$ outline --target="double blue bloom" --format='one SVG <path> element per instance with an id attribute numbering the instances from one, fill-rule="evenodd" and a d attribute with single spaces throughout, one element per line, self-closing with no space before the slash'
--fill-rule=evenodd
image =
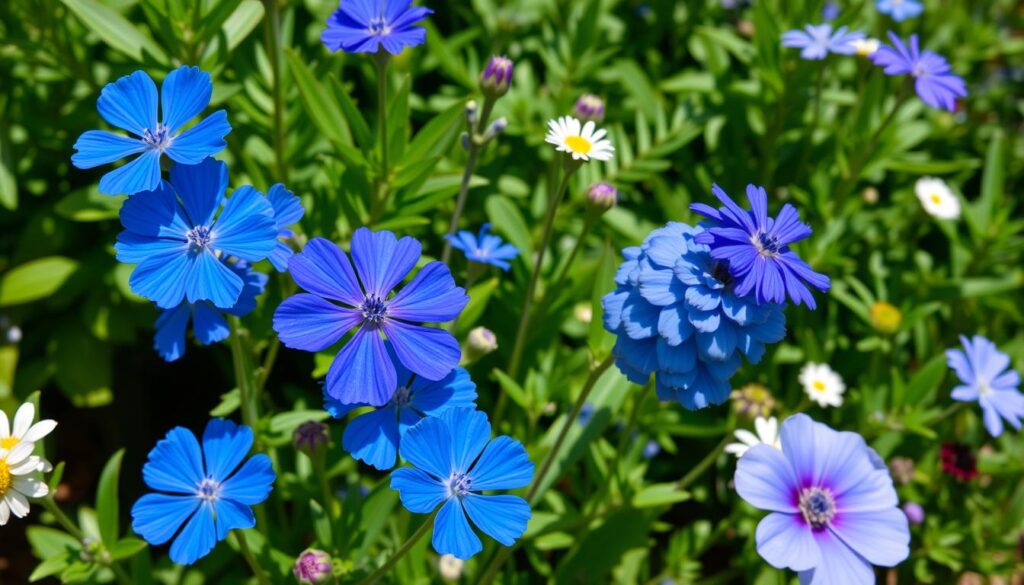
<path id="1" fill-rule="evenodd" d="M 423 7 L 411 7 L 412 0 L 341 0 L 339 7 L 327 20 L 327 26 L 320 37 L 323 44 L 332 51 L 344 50 L 349 53 L 376 53 L 382 50 L 393 55 L 401 53 L 404 48 L 421 45 L 425 41 L 426 30 L 417 24 L 434 11 Z"/>

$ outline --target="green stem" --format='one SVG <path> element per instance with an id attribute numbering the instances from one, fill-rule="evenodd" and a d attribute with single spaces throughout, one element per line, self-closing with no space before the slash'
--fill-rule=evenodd
<path id="1" fill-rule="evenodd" d="M 416 532 L 379 568 L 366 578 L 359 582 L 359 585 L 372 585 L 376 583 L 392 569 L 404 555 L 408 553 L 425 534 L 428 533 L 433 525 L 434 514 L 431 514 L 422 524 Z"/>
<path id="2" fill-rule="evenodd" d="M 564 284 L 573 265 L 575 259 L 585 244 L 586 239 L 595 222 L 595 218 L 592 214 L 588 213 L 586 217 L 584 225 L 567 260 L 555 281 L 555 285 L 549 289 L 556 292 L 562 290 Z"/>
<path id="3" fill-rule="evenodd" d="M 241 553 L 244 558 L 249 565 L 255 577 L 261 585 L 270 585 L 270 581 L 257 561 L 252 552 L 249 546 L 242 530 L 236 530 L 232 531 Z"/>
<path id="4" fill-rule="evenodd" d="M 478 157 L 483 145 L 479 141 L 485 131 L 496 100 L 491 97 L 485 97 L 484 105 L 475 127 L 469 127 L 468 131 L 470 139 L 467 159 L 454 211 L 449 225 L 448 236 L 454 236 L 458 228 L 458 222 L 464 209 L 471 179 L 478 161 Z M 450 258 L 451 250 L 451 244 L 446 237 L 441 260 L 447 264 Z"/>
<path id="5" fill-rule="evenodd" d="M 377 75 L 378 97 L 378 128 L 380 139 L 380 165 L 379 174 L 377 178 L 376 191 L 372 198 L 369 223 L 374 224 L 386 205 L 390 183 L 389 146 L 388 142 L 387 111 L 388 107 L 387 92 L 387 69 L 390 59 L 390 55 L 382 49 L 374 57 Z"/>
<path id="6" fill-rule="evenodd" d="M 731 433 L 727 433 L 715 448 L 711 451 L 681 479 L 676 483 L 676 487 L 681 490 L 685 489 L 702 475 L 715 461 L 732 439 Z"/>
<path id="7" fill-rule="evenodd" d="M 275 173 L 277 181 L 285 181 L 285 167 L 286 135 L 284 110 L 285 108 L 282 87 L 280 15 L 277 4 L 277 0 L 264 0 L 265 10 L 268 17 L 265 21 L 265 42 L 268 49 L 268 54 L 273 72 L 272 95 L 274 107 L 273 116 L 273 140 L 275 160 Z"/>
<path id="8" fill-rule="evenodd" d="M 73 537 L 80 542 L 85 538 L 84 534 L 72 520 L 62 511 L 53 498 L 52 494 L 40 500 L 44 508 L 53 515 L 59 524 Z"/>
<path id="9" fill-rule="evenodd" d="M 334 512 L 333 500 L 334 501 L 333 493 L 330 487 L 330 481 L 327 474 L 324 454 L 321 450 L 313 454 L 312 459 L 314 468 L 314 472 L 318 477 L 323 500 L 322 504 L 329 517 L 336 520 L 337 516 Z"/>
<path id="10" fill-rule="evenodd" d="M 808 159 L 810 152 L 814 146 L 814 136 L 818 127 L 819 122 L 821 115 L 821 101 L 823 90 L 825 66 L 825 61 L 822 60 L 818 68 L 815 85 L 815 91 L 813 102 L 812 120 L 808 132 L 808 137 L 801 150 L 800 160 L 796 168 L 797 172 L 801 173 Z"/>
<path id="11" fill-rule="evenodd" d="M 231 316 L 229 320 L 231 328 L 230 343 L 234 372 L 240 395 L 240 407 L 243 423 L 255 431 L 255 424 L 257 420 L 256 400 L 248 358 L 242 345 L 241 333 L 242 329 L 239 317 Z"/>
<path id="12" fill-rule="evenodd" d="M 953 403 L 928 422 L 928 425 L 935 425 L 954 415 L 959 412 L 965 407 L 967 403 L 958 401 Z"/>
<path id="13" fill-rule="evenodd" d="M 838 191 L 839 199 L 845 198 L 854 187 L 861 173 L 873 154 L 884 132 L 894 120 L 909 96 L 904 84 L 892 110 L 874 132 L 865 147 L 858 155 L 851 166 L 850 175 L 842 184 Z"/>

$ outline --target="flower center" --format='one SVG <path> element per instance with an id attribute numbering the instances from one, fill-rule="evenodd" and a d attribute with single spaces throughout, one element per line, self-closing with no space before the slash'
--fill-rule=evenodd
<path id="1" fill-rule="evenodd" d="M 196 494 L 199 499 L 209 502 L 219 499 L 220 491 L 221 487 L 220 483 L 210 478 L 206 478 L 199 483 Z"/>
<path id="2" fill-rule="evenodd" d="M 813 529 L 821 529 L 828 525 L 836 513 L 835 501 L 831 493 L 827 488 L 809 487 L 802 490 L 799 497 L 799 508 L 804 519 Z"/>
<path id="3" fill-rule="evenodd" d="M 385 301 L 379 297 L 372 295 L 365 298 L 364 302 L 361 308 L 364 318 L 372 324 L 377 325 L 385 319 L 387 314 L 387 306 Z"/>
<path id="4" fill-rule="evenodd" d="M 7 450 L 11 450 L 17 445 L 18 445 L 20 441 L 19 437 L 11 436 L 0 439 L 0 448 Z"/>
<path id="5" fill-rule="evenodd" d="M 198 252 L 209 246 L 212 240 L 212 230 L 207 226 L 196 226 L 186 233 L 186 238 L 191 251 Z"/>
<path id="6" fill-rule="evenodd" d="M 12 477 L 6 460 L 0 460 L 0 498 L 4 495 L 10 487 L 12 483 Z"/>
<path id="7" fill-rule="evenodd" d="M 781 247 L 781 243 L 777 237 L 767 233 L 759 232 L 751 236 L 751 242 L 759 254 L 764 257 L 773 257 L 777 256 Z"/>
<path id="8" fill-rule="evenodd" d="M 472 481 L 470 477 L 466 474 L 454 471 L 445 484 L 448 497 L 464 497 L 470 492 Z"/>
<path id="9" fill-rule="evenodd" d="M 715 260 L 711 267 L 711 273 L 714 279 L 723 286 L 729 286 L 732 282 L 732 277 L 729 271 L 729 265 L 727 261 Z"/>
<path id="10" fill-rule="evenodd" d="M 163 151 L 170 146 L 173 137 L 170 134 L 169 128 L 158 122 L 155 130 L 146 129 L 142 139 L 149 149 L 154 149 Z"/>
<path id="11" fill-rule="evenodd" d="M 403 408 L 409 405 L 411 401 L 411 391 L 406 387 L 403 386 L 398 388 L 392 398 L 392 401 L 397 408 Z"/>
<path id="12" fill-rule="evenodd" d="M 929 199 L 933 202 L 932 203 L 937 205 L 941 203 L 942 199 L 940 195 L 936 194 L 932 194 Z"/>
<path id="13" fill-rule="evenodd" d="M 825 392 L 826 388 L 826 384 L 819 380 L 815 380 L 812 384 L 812 386 L 816 391 L 821 392 Z"/>
<path id="14" fill-rule="evenodd" d="M 565 142 L 568 147 L 575 152 L 581 154 L 588 154 L 592 148 L 591 142 L 581 136 L 570 136 L 565 138 Z"/>
<path id="15" fill-rule="evenodd" d="M 991 386 L 986 382 L 979 382 L 978 385 L 979 396 L 985 396 L 989 395 L 992 391 Z"/>
<path id="16" fill-rule="evenodd" d="M 391 29 L 385 17 L 382 14 L 381 16 L 375 17 L 370 20 L 368 27 L 368 31 L 371 35 L 380 36 L 385 36 L 391 34 Z"/>

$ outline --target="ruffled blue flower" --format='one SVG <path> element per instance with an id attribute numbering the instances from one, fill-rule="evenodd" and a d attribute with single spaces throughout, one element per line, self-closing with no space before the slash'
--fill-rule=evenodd
<path id="1" fill-rule="evenodd" d="M 752 363 L 758 363 L 764 354 L 764 344 L 778 342 L 785 335 L 785 319 L 782 304 L 758 304 L 751 298 L 737 295 L 726 262 L 713 259 L 708 247 L 697 242 L 705 228 L 672 222 L 648 235 L 641 246 L 623 249 L 625 259 L 616 276 L 617 289 L 603 298 L 605 328 L 617 336 L 614 352 L 617 366 L 633 383 L 646 384 L 651 374 L 655 374 L 657 394 L 663 400 L 675 399 L 688 409 L 697 409 L 724 402 L 728 398 L 731 387 L 729 380 L 741 364 L 743 354 Z"/>
<path id="2" fill-rule="evenodd" d="M 276 479 L 269 457 L 258 453 L 242 463 L 254 443 L 251 428 L 223 419 L 211 419 L 202 436 L 202 449 L 193 432 L 181 427 L 173 428 L 150 452 L 143 468 L 143 478 L 147 486 L 157 492 L 143 495 L 132 507 L 132 529 L 152 545 L 162 545 L 174 539 L 170 549 L 170 559 L 179 565 L 188 565 L 205 556 L 234 529 L 247 529 L 255 526 L 255 519 L 251 507 L 266 500 Z"/>
<path id="3" fill-rule="evenodd" d="M 392 55 L 398 55 L 404 48 L 421 45 L 425 41 L 426 31 L 422 26 L 415 26 L 434 11 L 427 8 L 411 6 L 413 0 L 341 0 L 338 9 L 327 19 L 327 26 L 321 36 L 321 41 L 331 51 L 343 50 L 349 53 L 377 53 L 381 48 Z"/>
<path id="4" fill-rule="evenodd" d="M 888 15 L 896 22 L 901 22 L 909 18 L 914 18 L 922 14 L 924 8 L 923 3 L 919 0 L 876 0 L 876 8 L 880 13 Z"/>
<path id="5" fill-rule="evenodd" d="M 824 59 L 829 53 L 845 55 L 852 55 L 855 51 L 851 43 L 865 38 L 865 34 L 858 31 L 848 32 L 848 27 L 842 26 L 834 31 L 831 25 L 826 23 L 819 25 L 806 25 L 804 30 L 791 30 L 784 33 L 782 37 L 783 47 L 801 48 L 801 58 L 812 60 Z"/>
<path id="6" fill-rule="evenodd" d="M 882 67 L 887 75 L 912 75 L 915 79 L 915 90 L 921 100 L 931 107 L 951 111 L 955 110 L 957 97 L 967 97 L 966 84 L 962 78 L 952 73 L 948 61 L 942 56 L 931 51 L 920 51 L 917 34 L 909 36 L 909 43 L 905 44 L 894 32 L 888 32 L 892 47 L 884 45 L 870 56 L 875 64 Z"/>
<path id="7" fill-rule="evenodd" d="M 268 279 L 267 275 L 254 271 L 245 261 L 227 263 L 227 267 L 244 281 L 243 288 L 235 305 L 222 311 L 207 301 L 192 303 L 183 300 L 176 308 L 162 311 L 156 322 L 156 331 L 154 339 L 154 348 L 165 361 L 171 362 L 180 359 L 185 353 L 186 332 L 190 319 L 193 324 L 193 336 L 202 345 L 209 345 L 225 340 L 230 334 L 230 328 L 222 313 L 242 317 L 254 310 L 257 304 L 256 297 L 263 293 Z"/>
<path id="8" fill-rule="evenodd" d="M 407 430 L 427 416 L 436 416 L 450 408 L 475 408 L 476 387 L 467 370 L 458 366 L 442 380 L 431 381 L 415 376 L 399 364 L 396 369 L 401 385 L 386 405 L 358 416 L 348 423 L 342 438 L 342 447 L 354 457 L 380 470 L 387 470 L 395 466 L 401 440 Z M 325 394 L 325 409 L 335 418 L 343 418 L 354 409 L 368 405 L 346 405 Z"/>
<path id="9" fill-rule="evenodd" d="M 83 133 L 74 146 L 76 151 L 71 160 L 77 168 L 86 169 L 113 162 L 134 154 L 142 153 L 132 161 L 104 175 L 99 182 L 99 191 L 107 195 L 132 194 L 158 189 L 161 181 L 160 156 L 165 153 L 172 161 L 185 165 L 194 165 L 226 148 L 225 136 L 231 131 L 225 110 L 219 110 L 184 132 L 180 129 L 208 106 L 213 91 L 209 74 L 194 67 L 183 66 L 168 74 L 163 83 L 160 98 L 162 121 L 158 122 L 158 97 L 156 85 L 144 71 L 137 71 L 105 86 L 98 100 L 98 112 L 109 124 L 132 133 L 135 138 L 94 130 Z"/>
<path id="10" fill-rule="evenodd" d="M 272 186 L 268 192 L 267 197 L 273 207 L 275 223 L 278 229 L 278 242 L 273 252 L 269 255 L 268 259 L 278 272 L 284 272 L 287 268 L 289 260 L 294 253 L 290 246 L 282 240 L 294 238 L 294 232 L 289 228 L 300 221 L 304 215 L 305 211 L 300 198 L 296 196 L 282 184 L 278 183 Z"/>
<path id="11" fill-rule="evenodd" d="M 323 238 L 314 238 L 289 263 L 289 271 L 297 284 L 310 293 L 297 294 L 285 300 L 275 312 L 273 324 L 284 346 L 307 351 L 321 351 L 336 343 L 351 330 L 355 332 L 341 349 L 328 371 L 325 388 L 327 395 L 343 404 L 382 406 L 388 403 L 398 387 L 398 375 L 388 348 L 392 349 L 398 362 L 417 375 L 431 381 L 441 380 L 456 367 L 461 355 L 458 341 L 446 330 L 421 326 L 425 322 L 444 322 L 456 318 L 468 302 L 465 290 L 457 286 L 447 266 L 437 261 L 426 264 L 406 286 L 392 296 L 392 291 L 417 264 L 421 253 L 421 244 L 411 236 L 398 239 L 389 231 L 372 232 L 361 227 L 353 234 L 351 248 L 355 269 L 346 254 L 335 244 Z"/>
<path id="12" fill-rule="evenodd" d="M 514 246 L 504 242 L 499 236 L 487 233 L 491 227 L 489 223 L 484 223 L 478 235 L 466 230 L 461 231 L 454 235 L 445 235 L 446 239 L 451 243 L 452 247 L 462 251 L 468 260 L 476 263 L 493 265 L 507 271 L 511 266 L 508 261 L 518 256 L 519 250 Z"/>
<path id="13" fill-rule="evenodd" d="M 491 427 L 484 413 L 466 408 L 453 408 L 445 411 L 438 416 L 425 418 L 407 431 L 401 443 L 401 456 L 415 466 L 396 469 L 391 476 L 391 487 L 397 491 L 404 506 L 413 513 L 427 514 L 441 506 L 434 520 L 433 547 L 438 554 L 448 554 L 466 560 L 482 550 L 482 544 L 468 521 L 506 547 L 512 546 L 523 533 L 531 516 L 530 506 L 526 500 L 513 495 L 481 495 L 482 491 L 514 489 L 528 485 L 533 478 L 534 468 L 521 442 L 504 435 L 491 441 Z"/>
<path id="14" fill-rule="evenodd" d="M 767 195 L 763 187 L 747 185 L 747 197 L 753 211 L 742 210 L 719 186 L 713 185 L 713 193 L 725 207 L 716 209 L 701 203 L 692 204 L 689 209 L 710 219 L 709 227 L 695 239 L 698 243 L 709 245 L 712 258 L 727 261 L 729 273 L 736 281 L 735 294 L 742 297 L 752 294 L 758 304 L 785 302 L 787 295 L 797 304 L 804 303 L 811 309 L 816 308 L 815 299 L 804 282 L 823 292 L 830 289 L 830 278 L 813 270 L 788 246 L 811 235 L 811 228 L 799 220 L 799 214 L 791 204 L 784 205 L 776 218 L 769 217 L 767 207 Z"/>
<path id="15" fill-rule="evenodd" d="M 959 337 L 965 350 L 951 349 L 946 351 L 948 366 L 955 371 L 962 383 L 953 389 L 952 398 L 959 401 L 970 402 L 977 401 L 982 410 L 985 427 L 994 438 L 1000 436 L 1004 429 L 1003 419 L 1018 432 L 1022 426 L 1021 420 L 1024 416 L 1024 395 L 1019 390 L 1021 379 L 1019 373 L 1011 368 L 1010 357 L 999 350 L 993 342 L 977 334 L 971 340 L 964 336 Z"/>
<path id="16" fill-rule="evenodd" d="M 128 280 L 132 291 L 166 309 L 176 308 L 185 300 L 192 304 L 209 300 L 216 308 L 229 309 L 236 306 L 245 281 L 223 261 L 228 256 L 251 262 L 262 260 L 272 253 L 277 243 L 278 231 L 272 206 L 265 196 L 248 186 L 236 189 L 225 202 L 224 195 L 228 181 L 227 166 L 222 162 L 207 159 L 196 165 L 175 165 L 170 172 L 170 182 L 164 181 L 153 191 L 140 193 L 124 202 L 120 212 L 121 222 L 125 230 L 118 236 L 116 246 L 118 261 L 137 265 Z"/>

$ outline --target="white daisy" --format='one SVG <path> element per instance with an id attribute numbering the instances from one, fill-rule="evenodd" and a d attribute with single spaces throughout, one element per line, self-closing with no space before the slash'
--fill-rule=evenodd
<path id="1" fill-rule="evenodd" d="M 915 182 L 915 193 L 927 213 L 941 219 L 958 219 L 961 214 L 961 205 L 959 200 L 945 182 L 940 179 L 929 177 L 924 177 Z"/>
<path id="2" fill-rule="evenodd" d="M 40 498 L 46 496 L 49 492 L 48 486 L 37 476 L 41 465 L 40 457 L 31 455 L 35 444 L 27 442 L 21 442 L 11 450 L 0 448 L 0 526 L 6 525 L 12 514 L 16 517 L 22 518 L 29 514 L 30 508 L 28 498 Z"/>
<path id="3" fill-rule="evenodd" d="M 803 367 L 799 375 L 799 380 L 808 396 L 821 406 L 841 406 L 843 402 L 842 394 L 847 390 L 842 378 L 826 364 L 818 364 L 810 362 Z"/>
<path id="4" fill-rule="evenodd" d="M 734 455 L 738 458 L 743 456 L 750 448 L 760 444 L 766 444 L 781 449 L 778 420 L 774 417 L 766 418 L 758 416 L 754 422 L 756 434 L 744 429 L 738 429 L 733 432 L 739 442 L 729 444 L 725 447 L 725 451 Z"/>
<path id="5" fill-rule="evenodd" d="M 557 150 L 571 155 L 573 159 L 587 161 L 592 158 L 601 161 L 607 161 L 613 158 L 614 149 L 609 140 L 605 139 L 606 133 L 605 129 L 597 129 L 594 121 L 589 121 L 584 125 L 576 118 L 569 116 L 565 116 L 548 122 L 549 131 L 545 139 L 548 143 L 555 145 Z"/>
<path id="6" fill-rule="evenodd" d="M 880 47 L 880 42 L 878 39 L 868 38 L 852 40 L 849 44 L 858 56 L 868 57 L 874 54 Z"/>
<path id="7" fill-rule="evenodd" d="M 45 437 L 58 425 L 54 420 L 42 420 L 34 424 L 35 408 L 32 403 L 23 403 L 15 413 L 12 429 L 6 414 L 0 409 L 0 449 L 10 451 L 20 444 L 26 443 L 31 446 Z M 53 467 L 44 459 L 38 458 L 41 465 L 39 471 L 50 471 Z"/>

